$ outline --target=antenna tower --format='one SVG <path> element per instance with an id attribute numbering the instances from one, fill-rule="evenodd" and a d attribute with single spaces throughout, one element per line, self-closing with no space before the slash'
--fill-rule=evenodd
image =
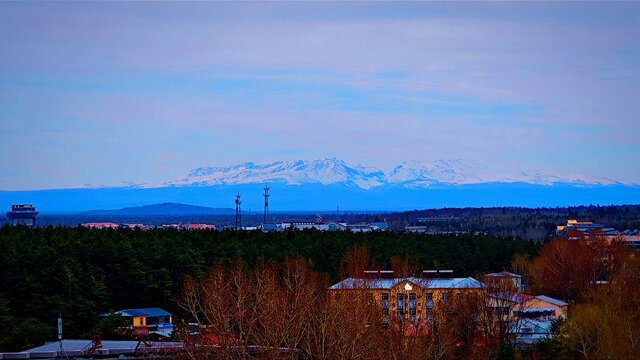
<path id="1" fill-rule="evenodd" d="M 270 195 L 269 192 L 270 189 L 267 184 L 265 184 L 264 191 L 264 215 L 263 224 L 266 224 L 269 218 L 268 199 Z"/>
<path id="2" fill-rule="evenodd" d="M 235 225 L 235 229 L 237 230 L 241 228 L 241 204 L 242 204 L 240 192 L 239 194 L 239 190 L 235 200 L 236 208 Z"/>

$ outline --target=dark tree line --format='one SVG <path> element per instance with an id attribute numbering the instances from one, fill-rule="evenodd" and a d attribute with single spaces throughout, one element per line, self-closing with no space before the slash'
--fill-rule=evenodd
<path id="1" fill-rule="evenodd" d="M 247 264 L 255 264 L 259 261 L 282 263 L 287 258 L 302 258 L 308 261 L 313 271 L 326 276 L 333 282 L 338 281 L 345 252 L 355 246 L 366 246 L 375 262 L 382 268 L 391 268 L 390 259 L 407 255 L 414 266 L 425 269 L 440 268 L 454 269 L 457 276 L 469 276 L 508 268 L 514 254 L 536 255 L 538 244 L 517 239 L 506 240 L 480 235 L 433 235 L 387 232 L 359 233 L 343 232 L 293 231 L 270 233 L 239 231 L 198 231 L 121 229 L 115 230 L 59 227 L 33 228 L 3 226 L 0 230 L 0 350 L 18 350 L 55 338 L 55 320 L 59 313 L 63 314 L 65 338 L 90 336 L 97 326 L 100 313 L 127 308 L 160 306 L 180 317 L 181 313 L 176 303 L 186 275 L 201 276 L 216 262 L 242 260 Z"/>
<path id="2" fill-rule="evenodd" d="M 402 229 L 407 225 L 426 225 L 429 231 L 481 231 L 496 237 L 518 237 L 538 241 L 547 241 L 552 239 L 555 234 L 556 226 L 566 224 L 568 218 L 595 222 L 621 230 L 631 230 L 640 229 L 640 205 L 613 205 L 607 206 L 592 205 L 588 206 L 544 208 L 500 207 L 486 208 L 449 208 L 420 210 L 383 214 L 390 226 L 396 229 Z M 451 220 L 420 222 L 419 218 L 455 218 Z"/>

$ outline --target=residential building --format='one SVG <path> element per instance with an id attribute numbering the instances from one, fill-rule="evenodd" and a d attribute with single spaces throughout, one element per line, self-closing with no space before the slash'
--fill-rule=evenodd
<path id="1" fill-rule="evenodd" d="M 172 318 L 172 314 L 160 308 L 141 308 L 137 309 L 128 309 L 116 311 L 115 314 L 120 315 L 130 320 L 130 326 L 135 329 L 143 328 L 151 334 L 152 333 L 167 337 L 171 336 L 173 329 Z M 99 316 L 109 316 L 111 313 L 104 313 Z"/>
<path id="2" fill-rule="evenodd" d="M 525 308 L 533 310 L 548 310 L 551 319 L 562 318 L 567 318 L 567 313 L 568 305 L 566 302 L 549 297 L 545 295 L 538 295 L 533 298 L 528 300 Z"/>
<path id="3" fill-rule="evenodd" d="M 522 277 L 521 275 L 516 274 L 505 271 L 504 272 L 485 274 L 484 280 L 487 285 L 497 285 L 500 281 L 508 280 L 512 281 L 515 287 L 520 290 L 523 290 Z"/>

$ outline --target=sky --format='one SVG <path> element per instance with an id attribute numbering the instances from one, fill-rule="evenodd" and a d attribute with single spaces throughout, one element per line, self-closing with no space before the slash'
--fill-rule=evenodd
<path id="1" fill-rule="evenodd" d="M 428 163 L 444 157 L 478 162 L 503 173 L 535 168 L 553 173 L 562 171 L 612 177 L 640 184 L 640 2 L 581 2 L 358 2 L 0 2 L 0 191 L 63 188 L 86 184 L 146 183 L 168 181 L 196 167 L 332 157 L 385 169 L 411 159 Z"/>

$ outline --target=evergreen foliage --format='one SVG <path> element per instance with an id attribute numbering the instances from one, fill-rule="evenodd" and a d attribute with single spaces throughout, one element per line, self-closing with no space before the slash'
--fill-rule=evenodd
<path id="1" fill-rule="evenodd" d="M 413 263 L 424 269 L 454 269 L 457 276 L 471 276 L 481 273 L 507 269 L 514 254 L 536 255 L 539 245 L 518 239 L 499 239 L 483 235 L 435 235 L 388 232 L 357 233 L 347 232 L 322 232 L 313 230 L 264 233 L 257 231 L 234 231 L 157 229 L 145 231 L 138 229 L 97 229 L 60 227 L 32 228 L 3 226 L 0 231 L 0 317 L 2 336 L 0 351 L 16 351 L 33 344 L 37 340 L 55 340 L 54 328 L 59 312 L 64 318 L 64 338 L 82 337 L 90 338 L 99 323 L 99 314 L 119 309 L 143 307 L 161 307 L 179 316 L 181 312 L 176 303 L 186 275 L 202 276 L 215 262 L 241 259 L 247 264 L 255 264 L 262 259 L 267 262 L 282 262 L 286 258 L 305 258 L 316 272 L 328 275 L 332 281 L 337 281 L 345 252 L 355 246 L 366 246 L 376 263 L 382 268 L 390 268 L 390 258 L 408 256 Z M 43 332 L 32 330 L 36 320 L 42 325 Z"/>

